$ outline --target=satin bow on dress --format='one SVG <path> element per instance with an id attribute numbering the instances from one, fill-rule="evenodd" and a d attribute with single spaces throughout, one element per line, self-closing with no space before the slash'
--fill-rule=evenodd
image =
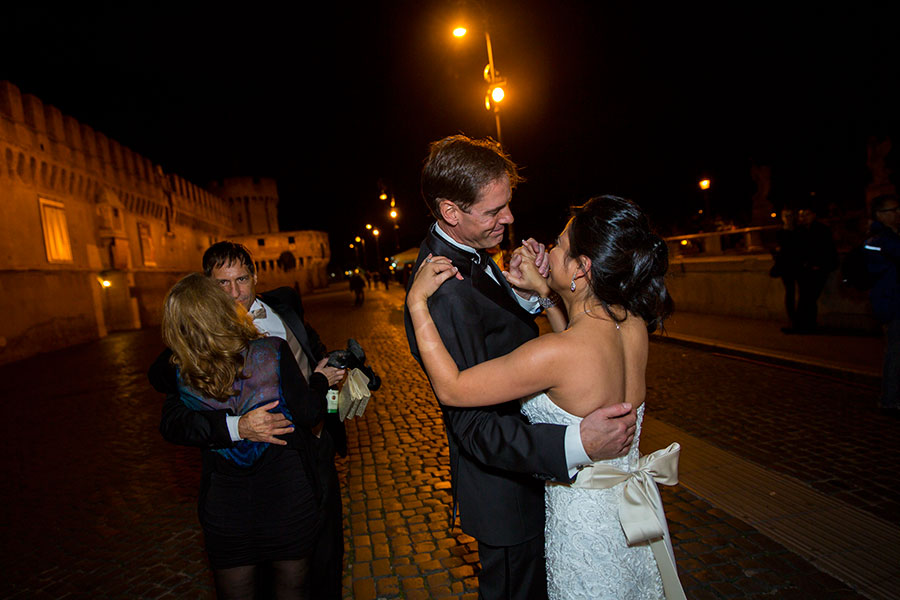
<path id="1" fill-rule="evenodd" d="M 610 488 L 624 482 L 624 488 L 618 511 L 621 524 L 629 546 L 644 542 L 649 542 L 659 568 L 667 600 L 682 600 L 686 598 L 677 574 L 674 556 L 660 494 L 657 484 L 674 485 L 678 484 L 678 460 L 681 446 L 676 442 L 665 448 L 641 457 L 635 470 L 630 472 L 621 470 L 603 462 L 595 463 L 582 468 L 571 487 L 602 489 Z"/>

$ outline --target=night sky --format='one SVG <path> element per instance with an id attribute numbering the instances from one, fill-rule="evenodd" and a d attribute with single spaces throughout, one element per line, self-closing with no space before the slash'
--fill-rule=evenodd
<path id="1" fill-rule="evenodd" d="M 383 184 L 395 196 L 400 212 L 400 248 L 417 245 L 429 220 L 417 183 L 429 141 L 460 132 L 477 137 L 495 135 L 493 116 L 483 108 L 485 51 L 477 4 L 469 4 L 470 36 L 459 41 L 449 34 L 466 5 L 452 2 L 398 0 L 303 9 L 256 3 L 189 8 L 167 3 L 70 3 L 58 7 L 24 2 L 5 6 L 0 21 L 0 79 L 6 79 L 146 157 L 200 185 L 228 175 L 273 176 L 279 184 L 281 229 L 327 229 L 336 258 L 368 221 L 383 228 L 382 248 L 394 246 L 385 205 L 376 198 Z M 771 2 L 710 4 L 499 0 L 484 3 L 498 71 L 509 81 L 502 115 L 503 143 L 528 179 L 513 196 L 517 234 L 550 239 L 564 223 L 567 207 L 600 193 L 615 193 L 637 200 L 663 232 L 672 232 L 703 204 L 696 183 L 703 175 L 712 178 L 715 211 L 744 224 L 748 220 L 753 189 L 749 168 L 755 162 L 773 167 L 773 200 L 777 206 L 814 192 L 819 202 L 852 209 L 864 205 L 866 138 L 891 134 L 900 146 L 900 59 L 897 12 L 858 1 L 843 7 L 786 8 Z"/>

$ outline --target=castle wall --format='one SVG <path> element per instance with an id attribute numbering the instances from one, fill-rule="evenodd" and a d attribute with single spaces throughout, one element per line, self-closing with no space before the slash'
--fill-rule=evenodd
<path id="1" fill-rule="evenodd" d="M 0 364 L 107 335 L 108 332 L 158 324 L 165 291 L 183 274 L 200 269 L 202 253 L 211 243 L 245 231 L 248 224 L 259 223 L 263 232 L 277 231 L 277 190 L 274 181 L 240 178 L 229 180 L 231 199 L 225 199 L 159 167 L 146 158 L 30 95 L 8 82 L 0 81 L 0 288 L 5 292 L 0 295 Z M 302 290 L 325 285 L 327 278 L 303 273 L 290 274 L 309 283 Z M 242 222 L 234 222 L 238 197 L 243 204 Z"/>
<path id="2" fill-rule="evenodd" d="M 209 186 L 211 191 L 226 201 L 230 207 L 232 222 L 237 233 L 242 234 L 252 234 L 275 233 L 279 231 L 277 216 L 278 194 L 276 182 L 270 178 L 248 177 L 228 178 L 212 182 Z"/>
<path id="3" fill-rule="evenodd" d="M 289 231 L 270 234 L 244 235 L 230 236 L 230 240 L 243 244 L 248 248 L 253 257 L 258 278 L 257 289 L 263 291 L 282 286 L 294 287 L 302 294 L 328 285 L 327 265 L 331 258 L 327 232 L 318 231 Z"/>

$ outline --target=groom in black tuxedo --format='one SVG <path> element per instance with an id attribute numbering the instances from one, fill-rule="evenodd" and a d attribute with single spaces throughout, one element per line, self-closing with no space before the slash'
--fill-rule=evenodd
<path id="1" fill-rule="evenodd" d="M 479 597 L 485 599 L 538 599 L 547 597 L 544 558 L 544 481 L 569 483 L 581 465 L 623 454 L 632 441 L 635 422 L 634 411 L 623 412 L 621 406 L 597 410 L 577 425 L 530 424 L 520 413 L 518 400 L 482 408 L 441 407 L 448 438 L 453 489 L 453 516 L 458 505 L 462 530 L 478 540 L 482 569 L 479 575 Z M 492 140 L 474 140 L 458 134 L 433 143 L 422 176 L 422 193 L 436 221 L 423 242 L 413 273 L 428 254 L 449 257 L 463 279 L 450 278 L 429 300 L 429 310 L 446 347 L 461 370 L 508 353 L 539 334 L 534 319 L 540 308 L 539 299 L 527 290 L 514 290 L 485 251 L 502 242 L 506 225 L 514 222 L 509 206 L 512 191 L 519 179 L 515 165 Z M 408 309 L 404 317 L 412 355 L 421 363 Z"/>

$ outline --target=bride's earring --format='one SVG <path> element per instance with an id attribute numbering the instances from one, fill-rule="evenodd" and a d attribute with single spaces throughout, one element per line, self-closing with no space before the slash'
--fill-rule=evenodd
<path id="1" fill-rule="evenodd" d="M 573 276 L 570 286 L 570 290 L 575 293 L 576 289 L 575 277 Z"/>

